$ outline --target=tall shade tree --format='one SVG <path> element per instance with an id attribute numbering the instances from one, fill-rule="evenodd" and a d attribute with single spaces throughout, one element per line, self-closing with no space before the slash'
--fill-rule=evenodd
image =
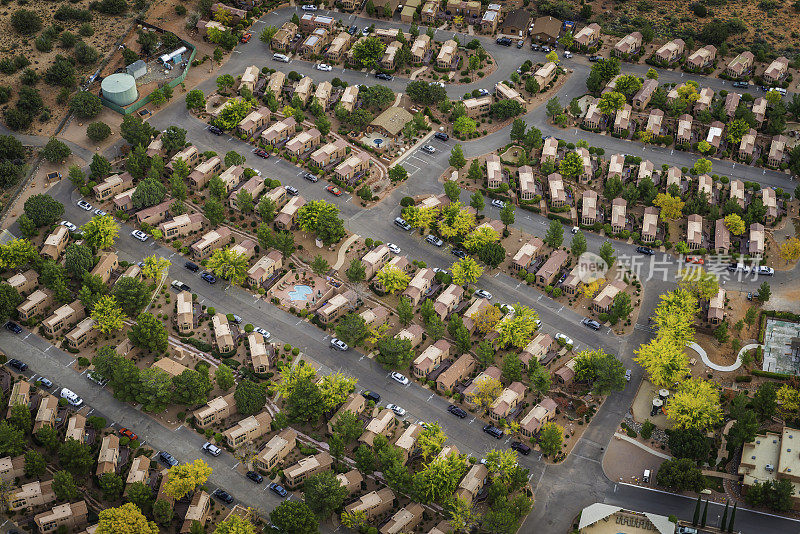
<path id="1" fill-rule="evenodd" d="M 639 348 L 636 352 L 635 361 L 640 364 L 647 373 L 651 382 L 658 387 L 669 387 L 686 377 L 689 372 L 689 361 L 683 347 L 678 345 L 672 340 L 664 336 L 660 336 Z"/>
<path id="2" fill-rule="evenodd" d="M 144 258 L 143 262 L 142 273 L 146 278 L 153 280 L 160 280 L 168 270 L 172 263 L 167 258 L 156 256 L 155 254 Z"/>
<path id="3" fill-rule="evenodd" d="M 349 494 L 348 489 L 340 483 L 333 472 L 330 471 L 318 474 L 307 479 L 304 484 L 304 501 L 312 511 L 322 520 L 326 519 L 334 512 L 341 507 L 345 499 Z"/>
<path id="4" fill-rule="evenodd" d="M 192 463 L 179 464 L 170 468 L 167 482 L 164 488 L 164 493 L 176 499 L 181 499 L 188 493 L 197 487 L 205 484 L 213 470 L 201 459 L 197 459 Z"/>
<path id="5" fill-rule="evenodd" d="M 377 273 L 376 278 L 387 292 L 391 294 L 405 289 L 408 285 L 410 279 L 409 275 L 399 268 L 393 265 L 386 265 Z"/>
<path id="6" fill-rule="evenodd" d="M 517 302 L 514 306 L 514 315 L 498 323 L 496 327 L 499 334 L 498 345 L 502 347 L 506 346 L 510 346 L 518 348 L 524 348 L 531 340 L 535 331 L 538 327 L 539 318 L 536 311 Z"/>
<path id="7" fill-rule="evenodd" d="M 269 514 L 270 521 L 274 525 L 282 532 L 296 534 L 318 534 L 319 530 L 319 521 L 306 503 L 299 501 L 288 501 L 283 502 Z"/>
<path id="8" fill-rule="evenodd" d="M 110 215 L 99 215 L 94 217 L 84 224 L 82 231 L 86 244 L 90 246 L 95 251 L 101 250 L 112 247 L 119 233 L 119 226 L 115 219 Z"/>
<path id="9" fill-rule="evenodd" d="M 705 431 L 721 421 L 723 417 L 718 386 L 712 382 L 699 379 L 689 379 L 680 384 L 678 390 L 673 396 L 665 410 L 668 417 L 677 428 L 693 428 Z"/>
<path id="10" fill-rule="evenodd" d="M 64 205 L 47 195 L 43 194 L 38 194 L 30 197 L 24 203 L 23 211 L 34 224 L 38 227 L 49 226 L 55 223 L 64 214 Z"/>
<path id="11" fill-rule="evenodd" d="M 253 525 L 248 519 L 236 514 L 230 514 L 229 518 L 224 520 L 225 521 L 218 522 L 213 534 L 256 534 L 256 531 Z"/>
<path id="12" fill-rule="evenodd" d="M 454 284 L 465 285 L 475 283 L 483 273 L 483 269 L 474 259 L 468 256 L 452 264 L 451 269 Z"/>
<path id="13" fill-rule="evenodd" d="M 95 328 L 106 334 L 122 329 L 126 316 L 114 297 L 108 295 L 104 295 L 97 300 L 92 310 L 91 315 L 95 322 Z"/>
<path id="14" fill-rule="evenodd" d="M 246 255 L 242 253 L 238 253 L 229 247 L 224 247 L 214 251 L 207 263 L 207 268 L 216 275 L 228 280 L 234 285 L 241 284 L 246 278 L 248 267 L 248 260 Z"/>
<path id="15" fill-rule="evenodd" d="M 127 503 L 115 508 L 109 508 L 99 512 L 99 520 L 95 534 L 158 534 L 159 530 L 155 522 L 148 521 L 136 505 L 132 503 Z"/>
<path id="16" fill-rule="evenodd" d="M 168 344 L 168 332 L 163 322 L 153 315 L 149 313 L 143 313 L 138 315 L 137 320 L 128 333 L 128 337 L 135 346 L 157 354 L 166 351 Z"/>

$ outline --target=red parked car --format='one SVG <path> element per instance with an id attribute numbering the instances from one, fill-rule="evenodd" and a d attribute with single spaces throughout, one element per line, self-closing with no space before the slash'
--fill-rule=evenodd
<path id="1" fill-rule="evenodd" d="M 262 149 L 257 149 L 254 151 L 255 155 L 256 155 L 262 158 L 267 159 L 271 156 L 270 155 L 269 153 Z"/>
<path id="2" fill-rule="evenodd" d="M 338 187 L 331 185 L 330 185 L 326 187 L 327 191 L 337 197 L 341 196 L 344 193 Z"/>
<path id="3" fill-rule="evenodd" d="M 251 38 L 251 33 L 249 32 L 245 32 L 242 36 L 240 40 L 241 43 L 247 43 Z"/>
<path id="4" fill-rule="evenodd" d="M 135 433 L 128 429 L 124 427 L 120 428 L 118 432 L 120 436 L 126 437 L 133 441 L 138 439 L 138 437 Z"/>

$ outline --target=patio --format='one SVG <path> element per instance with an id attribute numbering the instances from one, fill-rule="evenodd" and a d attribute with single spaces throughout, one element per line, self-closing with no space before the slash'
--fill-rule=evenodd
<path id="1" fill-rule="evenodd" d="M 290 271 L 268 291 L 268 297 L 277 299 L 280 305 L 286 308 L 314 309 L 329 298 L 340 284 L 332 278 L 318 276 L 308 271 L 295 272 Z"/>

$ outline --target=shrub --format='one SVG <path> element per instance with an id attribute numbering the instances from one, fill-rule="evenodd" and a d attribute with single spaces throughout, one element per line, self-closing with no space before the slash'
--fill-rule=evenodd
<path id="1" fill-rule="evenodd" d="M 110 135 L 111 131 L 110 127 L 106 124 L 102 122 L 94 122 L 89 124 L 87 128 L 87 135 L 92 141 L 98 142 L 106 139 Z"/>
<path id="2" fill-rule="evenodd" d="M 21 34 L 28 35 L 38 32 L 42 27 L 42 20 L 36 12 L 25 9 L 19 9 L 11 15 L 10 21 L 15 30 Z"/>

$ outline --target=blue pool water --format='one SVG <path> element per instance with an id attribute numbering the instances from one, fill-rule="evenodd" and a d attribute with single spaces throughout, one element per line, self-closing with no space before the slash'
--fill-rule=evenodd
<path id="1" fill-rule="evenodd" d="M 312 294 L 313 292 L 312 288 L 306 285 L 294 285 L 294 291 L 289 291 L 288 295 L 291 301 L 302 301 L 307 300 L 307 296 Z"/>

